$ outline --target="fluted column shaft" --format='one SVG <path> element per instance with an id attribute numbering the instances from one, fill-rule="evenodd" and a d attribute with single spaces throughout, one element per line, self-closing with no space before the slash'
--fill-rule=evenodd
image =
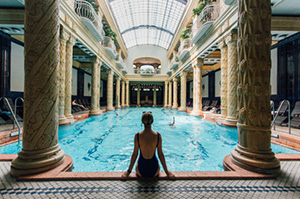
<path id="1" fill-rule="evenodd" d="M 129 85 L 129 81 L 126 81 L 126 106 L 129 107 L 130 101 L 129 103 L 130 97 L 129 99 L 130 92 L 129 87 L 130 89 Z"/>
<path id="2" fill-rule="evenodd" d="M 181 71 L 180 75 L 181 79 L 180 81 L 181 81 L 180 87 L 181 85 L 180 94 L 180 105 L 179 110 L 182 111 L 186 111 L 186 89 L 187 85 L 186 80 L 187 72 L 185 71 Z"/>
<path id="3" fill-rule="evenodd" d="M 232 30 L 230 34 L 226 39 L 227 46 L 228 50 L 228 73 L 227 92 L 227 116 L 225 121 L 229 124 L 236 125 L 237 121 L 237 30 Z"/>
<path id="4" fill-rule="evenodd" d="M 116 80 L 116 108 L 121 108 L 120 103 L 120 77 L 117 77 Z"/>
<path id="5" fill-rule="evenodd" d="M 157 94 L 156 89 L 157 87 L 158 86 L 154 85 L 153 98 L 153 105 L 156 106 L 157 102 Z"/>
<path id="6" fill-rule="evenodd" d="M 107 88 L 107 110 L 114 110 L 113 103 L 113 78 L 114 72 L 113 70 L 109 70 L 108 73 Z"/>
<path id="7" fill-rule="evenodd" d="M 97 90 L 97 107 L 101 113 L 100 106 L 100 101 L 101 95 L 100 97 L 101 92 L 100 94 L 101 90 L 101 83 L 100 85 L 101 79 L 101 71 L 102 61 L 103 60 L 99 59 L 99 63 L 97 69 L 98 78 L 97 85 L 98 89 Z"/>
<path id="8" fill-rule="evenodd" d="M 179 108 L 178 107 L 178 105 L 177 96 L 178 98 L 177 94 L 178 82 L 177 78 L 174 77 L 173 80 L 173 104 L 172 108 L 175 109 Z"/>
<path id="9" fill-rule="evenodd" d="M 59 0 L 51 0 L 47 1 L 39 0 L 34 1 L 26 0 L 25 15 L 25 49 L 25 79 L 24 102 L 23 141 L 23 149 L 18 153 L 18 157 L 12 161 L 11 170 L 11 175 L 16 176 L 29 175 L 49 170 L 58 166 L 64 162 L 64 153 L 60 148 L 58 144 L 58 113 L 59 89 L 58 85 L 59 67 Z"/>
<path id="10" fill-rule="evenodd" d="M 193 89 L 193 109 L 191 113 L 193 115 L 202 115 L 202 91 L 201 93 L 202 87 L 202 72 L 201 74 L 203 63 L 203 59 L 198 58 L 196 63 L 193 65 L 194 69 Z"/>
<path id="11" fill-rule="evenodd" d="M 91 60 L 92 66 L 92 84 L 91 101 L 91 108 L 90 113 L 93 114 L 100 114 L 100 110 L 98 104 L 98 89 L 99 75 L 98 70 L 100 61 L 99 58 L 95 57 L 94 56 Z"/>
<path id="12" fill-rule="evenodd" d="M 271 5 L 269 0 L 239 0 L 238 23 L 238 93 L 238 103 L 239 117 L 237 126 L 238 128 L 238 144 L 231 154 L 231 159 L 236 165 L 256 172 L 270 174 L 277 174 L 280 170 L 280 162 L 275 157 L 270 147 L 271 143 L 271 128 L 270 95 L 271 91 L 270 82 L 270 75 L 271 61 L 270 57 L 271 35 Z M 260 13 L 255 15 L 252 13 Z"/>
<path id="13" fill-rule="evenodd" d="M 224 121 L 227 116 L 227 78 L 228 73 L 227 68 L 227 60 L 228 56 L 227 51 L 227 46 L 224 40 L 219 45 L 219 47 L 221 51 L 221 115 L 220 119 Z"/>
<path id="14" fill-rule="evenodd" d="M 164 100 L 164 107 L 167 107 L 168 105 L 168 81 L 165 81 L 165 87 Z"/>
<path id="15" fill-rule="evenodd" d="M 137 97 L 137 105 L 140 105 L 140 84 L 138 84 Z"/>
<path id="16" fill-rule="evenodd" d="M 60 28 L 60 55 L 59 74 L 59 120 L 60 122 L 64 122 L 67 119 L 64 114 L 65 98 L 65 75 L 66 51 L 66 42 L 69 36 L 68 34 L 63 27 L 62 25 Z"/>
<path id="17" fill-rule="evenodd" d="M 125 105 L 125 82 L 123 79 L 121 86 L 122 84 L 122 93 L 121 100 L 122 98 L 121 102 L 121 106 L 124 107 Z"/>
<path id="18" fill-rule="evenodd" d="M 66 50 L 67 54 L 66 55 L 66 62 L 65 87 L 65 110 L 64 108 L 65 115 L 67 118 L 68 119 L 73 119 L 73 116 L 71 112 L 72 91 L 72 62 L 73 50 L 73 46 L 75 43 L 75 38 L 71 35 L 68 41 L 67 40 Z"/>
<path id="19" fill-rule="evenodd" d="M 172 86 L 173 88 L 172 83 L 170 80 L 169 85 L 169 101 L 168 105 L 171 109 L 172 105 Z"/>

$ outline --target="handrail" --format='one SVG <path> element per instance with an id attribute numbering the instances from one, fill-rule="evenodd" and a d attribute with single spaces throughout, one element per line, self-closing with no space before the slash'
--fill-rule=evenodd
<path id="1" fill-rule="evenodd" d="M 16 113 L 17 109 L 17 104 L 18 100 L 21 100 L 23 103 L 24 105 L 24 101 L 22 97 L 19 97 L 15 99 L 14 108 L 14 114 L 17 115 Z M 15 122 L 14 120 L 13 127 L 14 129 L 15 127 Z"/>
<path id="2" fill-rule="evenodd" d="M 270 100 L 271 110 L 272 116 L 272 120 L 273 122 L 275 112 L 275 108 L 274 101 Z"/>
<path id="3" fill-rule="evenodd" d="M 18 138 L 18 144 L 20 144 L 20 136 L 21 130 L 17 120 L 13 111 L 11 108 L 11 107 L 7 99 L 8 98 L 2 97 L 0 99 L 0 103 L 2 99 L 3 100 L 6 102 L 9 109 L 13 117 L 13 118 L 17 125 L 19 131 Z"/>
<path id="4" fill-rule="evenodd" d="M 283 100 L 280 105 L 278 109 L 276 110 L 278 110 L 272 122 L 271 126 L 273 126 L 273 129 L 276 130 L 275 127 L 275 122 L 278 116 L 279 112 L 279 111 L 284 103 L 287 102 L 288 106 L 288 122 L 289 134 L 291 134 L 290 119 L 290 113 L 291 115 L 290 110 L 290 102 L 287 100 Z"/>

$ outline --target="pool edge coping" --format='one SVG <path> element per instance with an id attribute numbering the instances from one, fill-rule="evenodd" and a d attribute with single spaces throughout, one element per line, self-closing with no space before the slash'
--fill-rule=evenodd
<path id="1" fill-rule="evenodd" d="M 72 158 L 66 154 L 63 164 L 55 168 L 45 172 L 29 176 L 21 176 L 16 178 L 17 180 L 24 181 L 39 180 L 37 181 L 62 180 L 147 180 L 171 180 L 166 176 L 165 172 L 160 172 L 160 176 L 155 178 L 141 178 L 136 176 L 135 171 L 127 178 L 121 178 L 122 172 L 70 172 L 71 167 L 72 169 L 73 163 Z M 176 178 L 172 180 L 208 180 L 217 179 L 221 180 L 228 179 L 236 180 L 241 179 L 273 179 L 277 176 L 270 175 L 266 175 L 253 172 L 243 169 L 234 165 L 230 165 L 232 169 L 231 171 L 172 171 L 176 177 Z M 300 161 L 300 154 L 276 154 L 276 158 L 282 161 Z M 0 154 L 0 161 L 11 161 L 18 156 L 16 154 Z M 224 158 L 224 161 L 230 159 L 230 154 Z M 225 162 L 229 164 L 230 161 Z"/>

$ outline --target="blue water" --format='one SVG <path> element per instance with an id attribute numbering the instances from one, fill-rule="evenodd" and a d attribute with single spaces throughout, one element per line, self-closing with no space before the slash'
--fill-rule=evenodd
<path id="1" fill-rule="evenodd" d="M 59 128 L 59 145 L 64 150 L 67 155 L 71 156 L 74 162 L 74 167 L 73 171 L 126 171 L 129 165 L 134 143 L 134 135 L 143 129 L 141 118 L 143 111 L 152 111 L 154 118 L 154 122 L 152 129 L 161 133 L 163 142 L 163 151 L 165 155 L 167 165 L 169 170 L 178 171 L 223 171 L 222 162 L 225 156 L 230 154 L 237 144 L 237 130 L 234 128 L 224 127 L 191 115 L 179 111 L 159 108 L 128 108 L 121 110 L 111 111 L 105 114 L 93 117 L 83 121 L 67 126 L 63 126 Z M 0 154 L 18 153 L 21 149 L 16 143 L 0 147 Z M 300 153 L 299 151 L 292 150 L 272 143 L 271 148 L 276 153 Z M 175 127 L 171 127 L 167 124 L 172 121 L 172 116 L 176 119 Z M 120 114 L 117 117 L 116 113 Z"/>

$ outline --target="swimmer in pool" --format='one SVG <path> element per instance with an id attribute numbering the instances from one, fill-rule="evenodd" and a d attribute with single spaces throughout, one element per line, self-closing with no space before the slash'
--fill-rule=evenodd
<path id="1" fill-rule="evenodd" d="M 173 122 L 171 122 L 173 123 L 169 122 L 169 126 L 173 127 L 177 127 L 175 125 L 175 117 L 173 117 Z"/>
<path id="2" fill-rule="evenodd" d="M 162 149 L 162 139 L 161 134 L 152 130 L 151 126 L 154 120 L 153 117 L 152 112 L 143 112 L 142 121 L 144 125 L 144 130 L 135 134 L 134 143 L 134 149 L 128 170 L 124 172 L 121 178 L 125 178 L 129 176 L 131 172 L 138 155 L 139 153 L 138 161 L 136 167 L 136 172 L 137 176 L 142 177 L 155 177 L 159 176 L 160 166 L 159 168 L 158 160 L 156 156 L 156 148 L 158 156 L 166 174 L 170 179 L 174 179 L 175 175 L 170 171 L 167 168 L 164 155 Z"/>

